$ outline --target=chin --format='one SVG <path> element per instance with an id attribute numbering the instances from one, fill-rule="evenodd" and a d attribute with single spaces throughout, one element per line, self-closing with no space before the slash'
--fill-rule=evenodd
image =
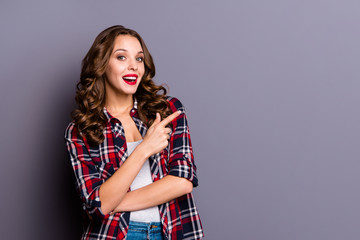
<path id="1" fill-rule="evenodd" d="M 130 89 L 123 91 L 124 94 L 129 95 L 134 95 L 137 91 L 137 87 L 133 89 Z"/>

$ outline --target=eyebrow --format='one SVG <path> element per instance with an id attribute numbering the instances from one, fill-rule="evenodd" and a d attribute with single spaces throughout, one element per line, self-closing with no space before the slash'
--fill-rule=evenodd
<path id="1" fill-rule="evenodd" d="M 122 51 L 127 52 L 127 50 L 125 49 L 118 49 L 114 51 L 114 53 L 118 51 Z M 143 53 L 141 54 L 145 53 L 143 51 L 139 51 L 138 54 Z"/>

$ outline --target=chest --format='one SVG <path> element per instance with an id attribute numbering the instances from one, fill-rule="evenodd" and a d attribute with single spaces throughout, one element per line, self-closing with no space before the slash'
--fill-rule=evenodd
<path id="1" fill-rule="evenodd" d="M 122 130 L 122 134 L 124 135 L 127 142 L 134 142 L 138 141 L 142 139 L 142 135 L 139 130 L 139 129 L 134 120 L 131 116 L 127 115 L 123 116 L 120 115 L 116 117 L 120 120 L 121 123 L 117 123 L 121 125 Z"/>
<path id="2" fill-rule="evenodd" d="M 129 155 L 127 148 L 127 142 L 132 142 L 131 140 L 137 141 L 143 138 L 147 132 L 147 128 L 141 120 L 135 118 L 126 128 L 126 123 L 117 121 L 108 124 L 104 130 L 104 134 L 105 138 L 104 142 L 90 150 L 90 153 L 101 176 L 105 180 L 114 174 L 117 169 L 125 162 Z M 169 146 L 160 153 L 154 155 L 149 158 L 150 169 L 152 174 L 153 182 L 165 176 L 168 172 L 167 167 L 169 152 Z M 128 135 L 125 133 L 128 132 Z"/>

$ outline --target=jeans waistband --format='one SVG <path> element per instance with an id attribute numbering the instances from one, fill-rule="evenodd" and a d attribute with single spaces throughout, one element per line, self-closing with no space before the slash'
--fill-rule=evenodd
<path id="1" fill-rule="evenodd" d="M 155 230 L 161 230 L 161 223 L 159 222 L 142 222 L 130 221 L 129 225 L 129 229 L 146 230 L 144 231 Z"/>

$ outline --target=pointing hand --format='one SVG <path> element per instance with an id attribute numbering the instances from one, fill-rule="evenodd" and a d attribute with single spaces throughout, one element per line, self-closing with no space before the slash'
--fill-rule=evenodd
<path id="1" fill-rule="evenodd" d="M 181 114 L 181 111 L 177 111 L 172 114 L 165 118 L 166 119 L 161 120 L 161 117 L 159 113 L 156 113 L 156 118 L 153 123 L 148 130 L 146 134 L 142 143 L 142 147 L 144 148 L 146 153 L 150 156 L 154 154 L 158 153 L 164 149 L 168 145 L 168 141 L 170 137 L 169 133 L 171 132 L 171 129 L 166 127 L 168 124 Z"/>

